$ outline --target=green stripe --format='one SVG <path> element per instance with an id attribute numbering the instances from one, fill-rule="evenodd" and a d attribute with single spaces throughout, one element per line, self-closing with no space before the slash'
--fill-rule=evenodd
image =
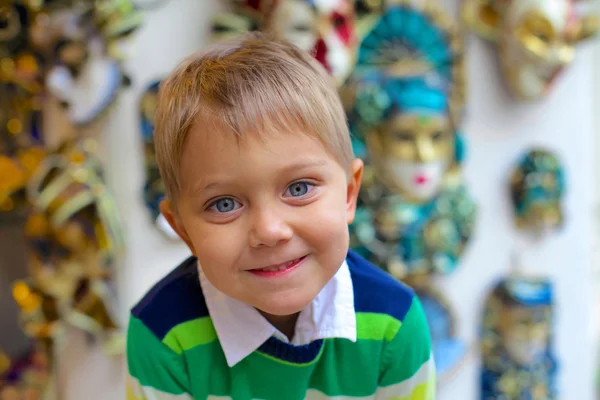
<path id="1" fill-rule="evenodd" d="M 369 396 L 374 394 L 377 388 L 382 360 L 382 352 L 383 342 L 377 340 L 359 339 L 354 343 L 345 339 L 327 339 L 326 347 L 319 363 L 316 367 L 310 382 L 309 387 L 317 390 L 329 396 Z"/>
<path id="2" fill-rule="evenodd" d="M 386 314 L 370 313 L 364 313 L 360 312 L 356 313 L 357 333 L 357 339 L 374 340 L 385 341 L 390 342 L 395 336 L 403 323 L 393 317 Z"/>
<path id="3" fill-rule="evenodd" d="M 162 342 L 178 354 L 191 349 L 197 346 L 207 344 L 217 340 L 217 335 L 210 317 L 203 317 L 182 323 L 172 328 L 164 338 Z"/>
<path id="4" fill-rule="evenodd" d="M 127 360 L 130 374 L 138 380 L 141 385 L 148 386 L 170 394 L 181 394 L 187 392 L 189 378 L 182 358 L 159 340 L 138 318 L 131 317 L 128 329 L 127 344 Z"/>
<path id="5" fill-rule="evenodd" d="M 427 321 L 419 299 L 415 295 L 411 306 L 396 336 L 386 347 L 386 361 L 387 368 L 382 377 L 380 384 L 382 386 L 386 386 L 398 383 L 408 379 L 414 375 L 425 362 L 429 359 L 431 351 L 431 341 Z"/>
<path id="6" fill-rule="evenodd" d="M 188 369 L 191 375 L 191 381 L 192 391 L 194 398 L 205 399 L 209 394 L 217 396 L 231 396 L 231 391 L 237 385 L 241 383 L 242 379 L 234 384 L 232 381 L 232 376 L 241 372 L 239 366 L 243 365 L 245 361 L 241 362 L 232 368 L 228 367 L 220 342 L 217 340 L 211 342 L 196 346 L 188 350 L 183 353 L 187 363 Z M 248 396 L 236 398 L 253 398 Z"/>

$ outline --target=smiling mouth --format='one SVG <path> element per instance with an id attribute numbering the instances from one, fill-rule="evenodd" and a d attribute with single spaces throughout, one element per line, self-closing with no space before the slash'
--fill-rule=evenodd
<path id="1" fill-rule="evenodd" d="M 247 271 L 253 274 L 260 276 L 269 277 L 279 276 L 287 273 L 298 267 L 306 258 L 308 256 L 304 256 L 299 258 L 282 263 L 272 265 L 262 268 L 254 269 Z"/>

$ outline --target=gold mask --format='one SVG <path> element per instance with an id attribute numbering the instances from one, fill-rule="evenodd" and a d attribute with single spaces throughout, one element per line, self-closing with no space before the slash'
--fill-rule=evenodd
<path id="1" fill-rule="evenodd" d="M 575 56 L 575 45 L 580 42 L 596 34 L 598 30 L 599 17 L 582 8 L 591 2 L 583 0 L 517 0 L 502 1 L 498 0 L 466 0 L 463 9 L 463 15 L 467 24 L 479 34 L 498 43 L 504 74 L 512 93 L 518 98 L 524 100 L 536 100 L 548 94 L 555 81 L 565 67 L 571 63 Z"/>
<path id="2" fill-rule="evenodd" d="M 378 129 L 367 135 L 366 140 L 369 153 L 373 156 L 373 161 L 381 176 L 388 186 L 401 192 L 406 198 L 416 202 L 423 202 L 432 199 L 439 191 L 448 168 L 452 165 L 454 157 L 454 134 L 447 117 L 443 115 L 421 115 L 420 114 L 399 114 L 392 118 Z"/>

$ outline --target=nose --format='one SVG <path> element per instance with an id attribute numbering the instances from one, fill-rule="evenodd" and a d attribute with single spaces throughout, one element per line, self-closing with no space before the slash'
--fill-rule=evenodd
<path id="1" fill-rule="evenodd" d="M 432 161 L 434 158 L 434 150 L 432 141 L 430 139 L 422 137 L 417 137 L 415 143 L 415 153 L 416 157 L 415 158 L 417 162 L 424 163 Z"/>
<path id="2" fill-rule="evenodd" d="M 279 215 L 277 211 L 272 208 L 265 208 L 257 210 L 252 213 L 252 225 L 249 234 L 249 245 L 254 248 L 265 247 L 273 247 L 290 240 L 293 235 L 293 231 L 289 224 Z"/>

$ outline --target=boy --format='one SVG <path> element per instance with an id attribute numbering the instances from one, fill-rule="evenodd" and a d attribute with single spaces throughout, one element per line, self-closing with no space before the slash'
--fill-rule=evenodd
<path id="1" fill-rule="evenodd" d="M 215 46 L 184 61 L 161 85 L 156 115 L 155 152 L 169 199 L 161 204 L 161 212 L 194 254 L 153 287 L 133 309 L 128 334 L 129 396 L 133 399 L 316 399 L 339 398 L 433 400 L 435 376 L 427 325 L 420 303 L 412 291 L 350 251 L 348 225 L 353 220 L 363 166 L 353 155 L 344 111 L 331 78 L 314 58 L 290 45 L 254 33 L 237 40 Z"/>

